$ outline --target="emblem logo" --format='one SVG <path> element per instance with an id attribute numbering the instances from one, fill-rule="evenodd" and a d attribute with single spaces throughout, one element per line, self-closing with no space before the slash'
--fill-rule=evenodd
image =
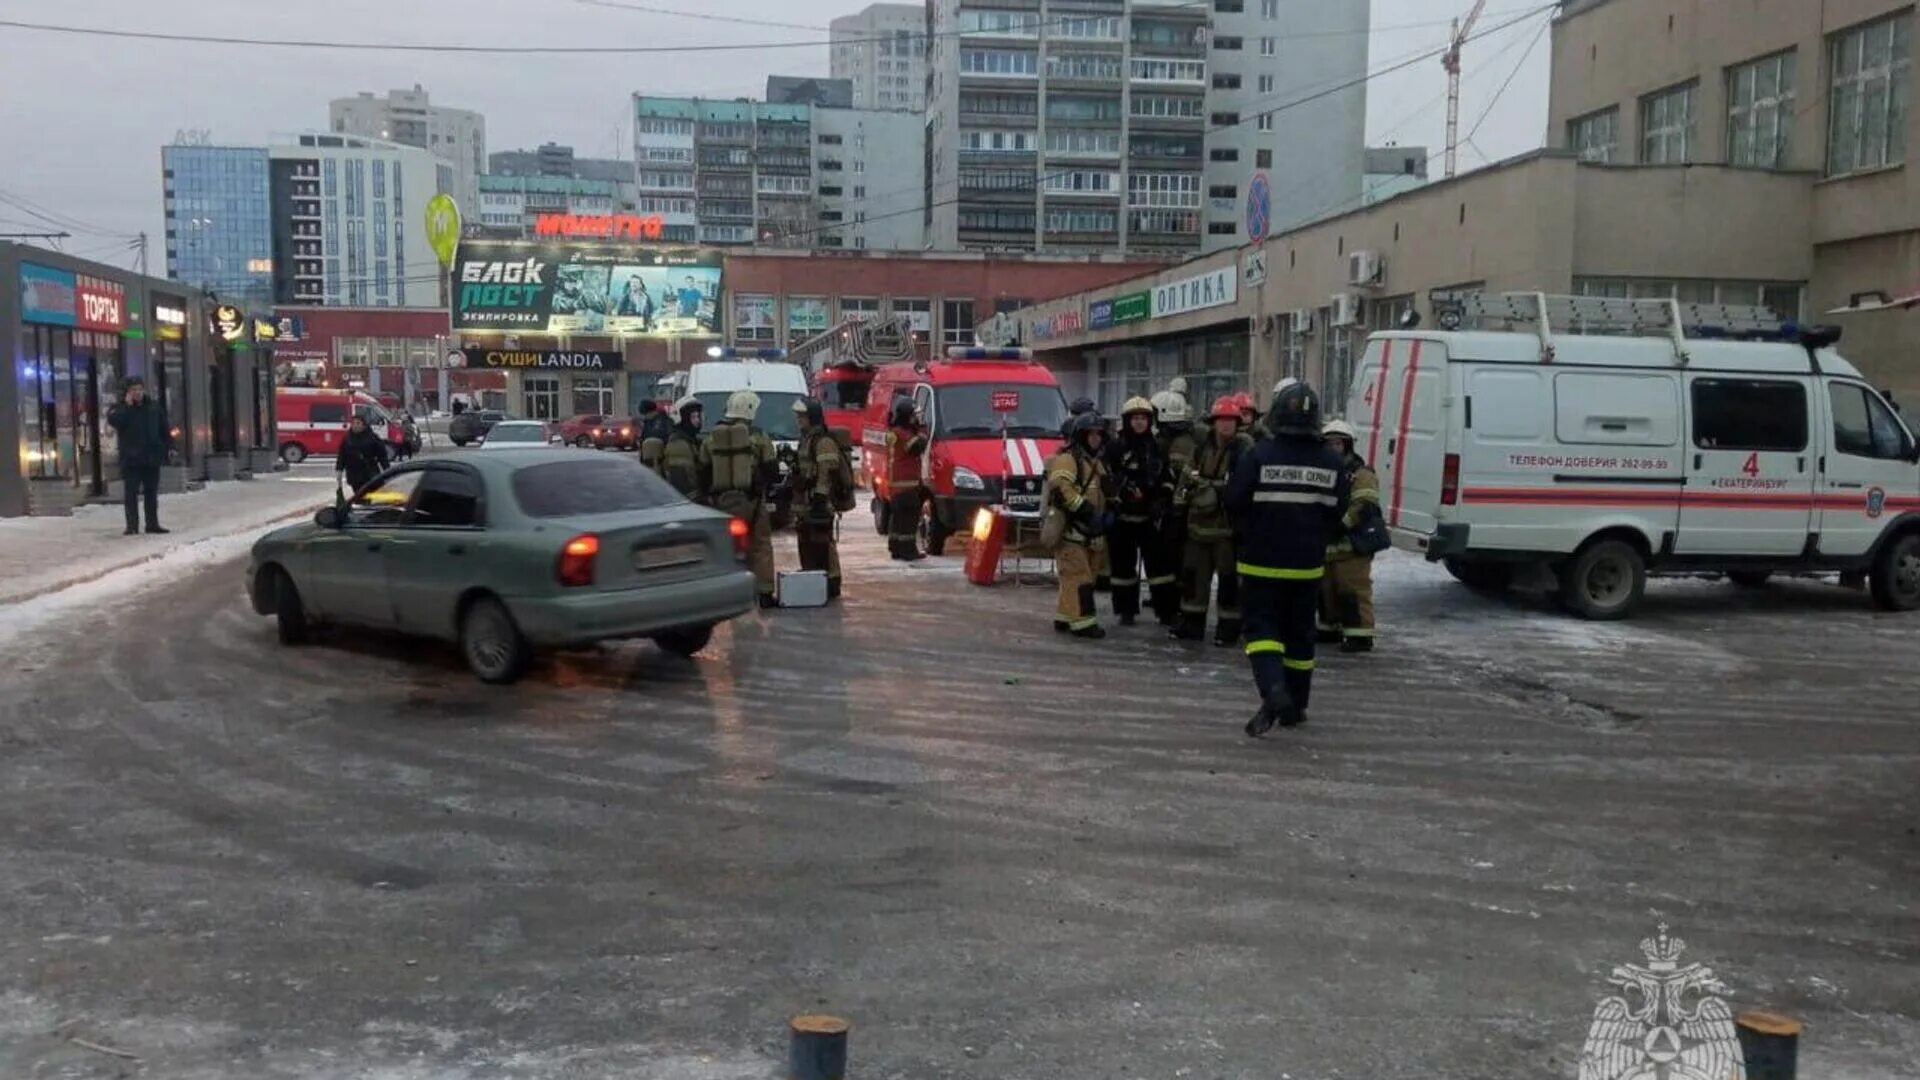
<path id="1" fill-rule="evenodd" d="M 1648 962 L 1614 967 L 1608 981 L 1621 992 L 1598 1003 L 1580 1059 L 1579 1080 L 1745 1080 L 1744 1057 L 1730 1008 L 1715 994 L 1727 991 L 1725 985 L 1701 963 L 1678 964 L 1686 943 L 1669 935 L 1663 922 L 1656 938 L 1643 939 L 1639 946 Z"/>
<path id="2" fill-rule="evenodd" d="M 1878 519 L 1883 513 L 1885 508 L 1886 492 L 1881 487 L 1874 487 L 1867 492 L 1866 503 L 1866 513 L 1869 518 Z"/>

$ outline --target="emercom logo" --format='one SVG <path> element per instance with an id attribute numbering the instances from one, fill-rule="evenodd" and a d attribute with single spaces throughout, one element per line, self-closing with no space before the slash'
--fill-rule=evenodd
<path id="1" fill-rule="evenodd" d="M 533 258 L 522 261 L 470 261 L 461 265 L 459 309 L 463 312 L 482 312 L 513 313 L 536 307 L 541 291 L 545 286 L 544 276 L 548 265 Z"/>

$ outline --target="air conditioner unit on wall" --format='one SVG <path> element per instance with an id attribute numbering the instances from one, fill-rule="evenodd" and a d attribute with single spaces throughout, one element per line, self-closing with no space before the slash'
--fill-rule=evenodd
<path id="1" fill-rule="evenodd" d="M 1309 308 L 1294 309 L 1289 314 L 1292 330 L 1296 334 L 1311 334 L 1314 330 L 1315 314 L 1313 309 Z"/>
<path id="2" fill-rule="evenodd" d="M 1349 254 L 1348 284 L 1363 287 L 1377 287 L 1384 284 L 1386 265 L 1380 253 L 1368 251 L 1356 251 Z"/>
<path id="3" fill-rule="evenodd" d="M 1338 327 L 1352 327 L 1360 324 L 1363 318 L 1364 298 L 1358 293 L 1341 293 L 1332 295 L 1332 308 L 1331 325 Z"/>

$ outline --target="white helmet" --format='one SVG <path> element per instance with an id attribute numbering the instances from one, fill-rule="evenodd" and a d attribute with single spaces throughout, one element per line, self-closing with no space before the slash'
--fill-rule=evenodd
<path id="1" fill-rule="evenodd" d="M 752 422 L 756 417 L 760 404 L 759 396 L 750 389 L 743 389 L 732 392 L 727 401 L 724 419 Z"/>
<path id="2" fill-rule="evenodd" d="M 1324 424 L 1322 431 L 1323 439 L 1330 439 L 1336 437 L 1342 437 L 1353 443 L 1357 438 L 1356 433 L 1352 426 L 1343 420 L 1331 420 Z"/>
<path id="3" fill-rule="evenodd" d="M 1184 397 L 1188 391 L 1188 385 L 1186 379 L 1182 376 L 1176 376 L 1168 383 L 1167 392 Z"/>
<path id="4" fill-rule="evenodd" d="M 1276 397 L 1287 388 L 1300 382 L 1300 380 L 1294 377 L 1289 376 L 1281 378 L 1274 386 L 1271 392 L 1274 397 Z"/>
<path id="5" fill-rule="evenodd" d="M 1172 390 L 1166 390 L 1154 395 L 1150 401 L 1159 419 L 1162 423 L 1183 423 L 1189 420 L 1188 404 L 1182 395 Z"/>

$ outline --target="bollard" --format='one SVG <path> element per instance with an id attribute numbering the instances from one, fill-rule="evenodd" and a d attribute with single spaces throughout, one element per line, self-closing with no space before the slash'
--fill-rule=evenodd
<path id="1" fill-rule="evenodd" d="M 1747 1080 L 1795 1080 L 1797 1065 L 1797 1041 L 1803 1027 L 1798 1021 L 1781 1014 L 1763 1011 L 1749 1011 L 1739 1015 L 1736 1020 L 1736 1027 L 1744 1058 Z"/>
<path id="2" fill-rule="evenodd" d="M 791 1036 L 789 1062 L 789 1080 L 843 1080 L 846 1075 L 848 1022 L 838 1017 L 815 1014 L 795 1016 L 790 1022 Z"/>

